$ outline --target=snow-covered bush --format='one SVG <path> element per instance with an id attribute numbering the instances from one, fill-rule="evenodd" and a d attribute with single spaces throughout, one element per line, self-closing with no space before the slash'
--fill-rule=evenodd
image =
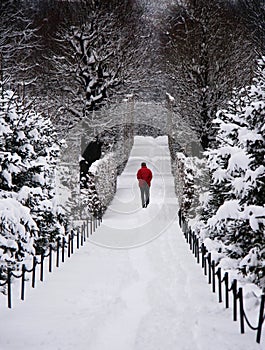
<path id="1" fill-rule="evenodd" d="M 38 234 L 38 228 L 30 213 L 30 209 L 22 205 L 14 198 L 6 198 L 4 199 L 0 199 L 0 233 L 1 231 L 0 240 L 0 270 L 5 276 L 6 272 L 6 267 L 8 266 L 14 269 L 18 266 L 20 262 L 26 259 L 30 255 L 35 254 L 34 239 Z M 0 278 L 3 278 L 3 274 Z"/>
<path id="2" fill-rule="evenodd" d="M 86 175 L 86 188 L 81 188 L 80 194 L 81 204 L 80 208 L 81 210 L 81 214 L 80 212 L 81 217 L 87 218 L 87 216 L 101 217 L 103 212 L 103 207 L 96 188 L 95 181 L 95 176 L 90 172 L 89 171 Z"/>
<path id="3" fill-rule="evenodd" d="M 217 136 L 215 148 L 207 151 L 208 163 L 212 176 L 209 199 L 204 209 L 204 222 L 203 235 L 223 241 L 225 252 L 232 258 L 237 259 L 239 269 L 253 281 L 259 283 L 265 275 L 265 166 L 265 60 L 264 58 L 259 61 L 257 73 L 252 85 L 235 93 L 226 110 L 219 111 L 215 122 L 217 129 Z"/>
<path id="4" fill-rule="evenodd" d="M 116 190 L 117 170 L 117 163 L 115 160 L 115 156 L 113 153 L 109 153 L 102 158 L 96 161 L 92 164 L 89 170 L 94 176 L 95 180 L 95 187 L 104 210 L 108 206 L 114 195 Z"/>
<path id="5" fill-rule="evenodd" d="M 188 162 L 188 158 L 182 153 L 176 153 L 176 163 L 177 163 L 175 180 L 176 192 L 180 202 L 179 204 L 183 216 L 187 217 L 188 213 L 191 208 L 192 203 L 194 195 L 195 188 L 194 187 L 194 170 L 191 166 L 190 162 Z"/>
<path id="6" fill-rule="evenodd" d="M 53 201 L 55 193 L 55 180 L 54 175 L 55 167 L 59 154 L 59 146 L 56 140 L 56 133 L 50 120 L 45 118 L 31 109 L 31 106 L 24 105 L 16 94 L 12 91 L 3 91 L 0 101 L 0 192 L 0 198 L 5 199 L 6 206 L 10 200 L 11 211 L 13 210 L 15 201 L 19 202 L 18 207 L 26 213 L 27 212 L 28 221 L 35 225 L 34 236 L 29 229 L 24 228 L 26 233 L 22 239 L 19 235 L 22 230 L 15 223 L 26 226 L 21 222 L 24 222 L 23 217 L 18 217 L 18 221 L 13 221 L 13 226 L 5 223 L 11 222 L 10 216 L 2 217 L 2 221 L 3 229 L 10 230 L 9 245 L 12 238 L 15 246 L 19 240 L 17 256 L 23 256 L 23 246 L 28 244 L 33 245 L 37 253 L 46 248 L 49 243 L 54 241 L 56 237 L 64 232 L 62 213 L 58 212 Z M 3 244 L 4 240 L 2 240 L 2 252 L 6 249 Z M 8 213 L 7 208 L 3 213 Z M 33 253 L 32 248 L 29 252 Z"/>
<path id="7" fill-rule="evenodd" d="M 74 217 L 78 218 L 82 217 L 86 218 L 88 215 L 92 215 L 96 217 L 101 217 L 103 213 L 106 209 L 110 202 L 112 200 L 116 190 L 117 173 L 117 169 L 116 162 L 114 158 L 115 154 L 111 152 L 100 159 L 93 162 L 89 169 L 89 171 L 81 177 L 80 192 L 80 198 L 79 203 L 76 203 L 76 205 L 72 205 L 72 209 L 75 213 Z"/>
<path id="8" fill-rule="evenodd" d="M 180 152 L 177 152 L 175 157 L 176 161 L 176 165 L 174 167 L 175 171 L 175 188 L 177 196 L 179 199 L 179 203 L 182 215 L 185 219 L 190 221 L 199 215 L 201 210 L 200 203 L 201 196 L 206 190 L 208 183 L 208 172 L 206 168 L 205 160 L 194 157 L 189 157 Z"/>

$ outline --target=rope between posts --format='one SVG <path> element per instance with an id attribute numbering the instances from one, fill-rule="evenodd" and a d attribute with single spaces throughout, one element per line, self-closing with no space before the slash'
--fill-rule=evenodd
<path id="1" fill-rule="evenodd" d="M 228 291 L 234 291 L 235 287 L 234 288 L 235 279 L 232 283 L 230 288 L 228 288 Z"/>
<path id="2" fill-rule="evenodd" d="M 19 279 L 20 278 L 22 278 L 23 273 L 20 275 L 16 275 L 12 272 L 11 271 L 11 276 L 12 276 Z"/>
<path id="3" fill-rule="evenodd" d="M 257 327 L 251 325 L 250 321 L 248 319 L 244 310 L 243 311 L 244 319 L 245 319 L 249 327 L 250 328 L 255 331 L 256 330 L 258 330 L 259 326 L 255 326 Z"/>
<path id="4" fill-rule="evenodd" d="M 25 272 L 29 273 L 33 272 L 34 266 L 30 269 L 25 268 Z M 33 263 L 37 265 L 38 263 L 38 265 L 42 263 L 35 261 L 37 262 Z"/>

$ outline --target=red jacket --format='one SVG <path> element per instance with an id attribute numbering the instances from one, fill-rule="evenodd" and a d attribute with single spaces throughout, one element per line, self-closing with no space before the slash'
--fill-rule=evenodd
<path id="1" fill-rule="evenodd" d="M 139 186 L 142 187 L 144 186 L 145 182 L 147 183 L 149 187 L 151 186 L 152 174 L 151 170 L 145 166 L 143 166 L 138 170 L 137 174 L 137 178 L 139 181 Z"/>

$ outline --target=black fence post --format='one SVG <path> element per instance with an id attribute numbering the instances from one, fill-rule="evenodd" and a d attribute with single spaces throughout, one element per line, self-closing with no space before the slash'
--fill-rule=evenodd
<path id="1" fill-rule="evenodd" d="M 228 272 L 225 272 L 224 276 L 225 288 L 225 304 L 226 308 L 229 308 L 229 277 Z"/>
<path id="2" fill-rule="evenodd" d="M 212 270 L 211 263 L 211 253 L 208 253 L 207 259 L 208 261 L 208 284 L 211 284 L 212 280 L 211 271 Z"/>
<path id="3" fill-rule="evenodd" d="M 260 309 L 259 316 L 258 327 L 256 341 L 258 343 L 260 343 L 261 337 L 262 328 L 264 320 L 264 312 L 265 298 L 265 294 L 262 294 L 261 297 Z"/>
<path id="4" fill-rule="evenodd" d="M 44 279 L 44 253 L 43 251 L 41 255 L 41 259 L 40 274 L 40 281 L 43 281 Z"/>
<path id="5" fill-rule="evenodd" d="M 22 266 L 21 284 L 21 300 L 24 300 L 25 296 L 25 276 L 26 268 L 24 264 Z"/>
<path id="6" fill-rule="evenodd" d="M 71 254 L 71 237 L 69 236 L 71 236 L 69 233 L 68 238 L 68 258 L 70 258 Z"/>
<path id="7" fill-rule="evenodd" d="M 204 275 L 207 276 L 207 262 L 206 264 L 207 260 L 207 258 L 205 255 L 203 259 L 204 259 Z"/>
<path id="8" fill-rule="evenodd" d="M 221 268 L 219 267 L 216 274 L 218 279 L 218 298 L 220 304 L 222 301 L 222 283 L 221 272 Z"/>
<path id="9" fill-rule="evenodd" d="M 197 262 L 199 265 L 200 261 L 199 246 L 199 238 L 196 238 L 196 246 L 197 258 Z"/>
<path id="10" fill-rule="evenodd" d="M 180 208 L 178 212 L 179 223 L 180 229 L 182 225 L 182 215 L 181 210 Z"/>
<path id="11" fill-rule="evenodd" d="M 244 334 L 245 331 L 244 326 L 244 313 L 243 296 L 243 291 L 241 287 L 240 286 L 238 293 L 239 304 L 240 318 L 240 326 L 241 334 Z"/>
<path id="12" fill-rule="evenodd" d="M 35 288 L 35 281 L 36 271 L 37 259 L 35 255 L 33 258 L 32 276 L 32 288 Z"/>
<path id="13" fill-rule="evenodd" d="M 71 250 L 71 254 L 75 253 L 74 252 L 74 232 L 72 229 L 70 242 Z"/>
<path id="14" fill-rule="evenodd" d="M 81 246 L 85 245 L 84 244 L 85 236 L 85 227 L 84 222 L 81 229 Z"/>
<path id="15" fill-rule="evenodd" d="M 52 270 L 52 244 L 50 244 L 49 247 L 49 271 L 51 274 Z"/>
<path id="16" fill-rule="evenodd" d="M 206 249 L 204 243 L 202 243 L 201 246 L 202 262 L 202 268 L 206 267 L 205 266 L 205 261 L 204 256 L 205 258 Z"/>
<path id="17" fill-rule="evenodd" d="M 86 236 L 88 239 L 89 235 L 89 220 L 87 217 L 86 222 Z"/>
<path id="18" fill-rule="evenodd" d="M 76 246 L 78 250 L 80 247 L 80 241 L 79 243 L 80 237 L 79 238 L 80 233 L 80 230 L 78 226 L 77 231 L 77 239 Z"/>
<path id="19" fill-rule="evenodd" d="M 10 308 L 12 308 L 12 297 L 11 293 L 12 295 L 11 286 L 11 275 L 12 273 L 11 268 L 8 268 L 7 279 L 8 296 L 8 308 L 12 309 Z"/>
<path id="20" fill-rule="evenodd" d="M 211 264 L 212 270 L 212 292 L 215 293 L 216 291 L 216 285 L 215 281 L 216 283 L 215 274 L 216 276 L 215 271 L 215 261 L 213 260 Z"/>
<path id="21" fill-rule="evenodd" d="M 60 253 L 60 237 L 58 237 L 57 241 L 56 256 L 56 267 L 58 268 L 60 263 L 59 259 Z"/>
<path id="22" fill-rule="evenodd" d="M 237 280 L 234 279 L 232 284 L 233 300 L 233 320 L 236 321 L 237 321 Z"/>
<path id="23" fill-rule="evenodd" d="M 196 258 L 196 237 L 194 232 L 192 232 L 192 252 L 195 256 Z"/>
<path id="24" fill-rule="evenodd" d="M 65 260 L 65 249 L 66 241 L 65 237 L 63 237 L 62 248 L 62 262 L 66 261 Z"/>

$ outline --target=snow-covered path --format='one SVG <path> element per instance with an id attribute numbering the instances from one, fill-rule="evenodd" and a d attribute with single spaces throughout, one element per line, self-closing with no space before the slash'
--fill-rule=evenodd
<path id="1" fill-rule="evenodd" d="M 231 310 L 225 310 L 223 305 L 217 303 L 216 295 L 212 294 L 201 269 L 190 252 L 177 223 L 178 204 L 175 196 L 173 178 L 170 173 L 170 162 L 166 138 L 136 137 L 131 156 L 124 172 L 119 179 L 117 194 L 105 216 L 102 225 L 95 234 L 92 241 L 87 243 L 58 269 L 47 276 L 44 283 L 39 283 L 35 290 L 28 288 L 25 302 L 16 302 L 13 310 L 0 307 L 0 350 L 60 350 L 209 350 L 254 350 L 263 348 L 255 343 L 255 336 L 252 331 L 244 335 L 239 335 L 238 324 L 232 322 Z M 142 209 L 135 174 L 143 159 L 147 162 L 154 174 L 151 196 L 151 205 L 146 209 Z"/>

